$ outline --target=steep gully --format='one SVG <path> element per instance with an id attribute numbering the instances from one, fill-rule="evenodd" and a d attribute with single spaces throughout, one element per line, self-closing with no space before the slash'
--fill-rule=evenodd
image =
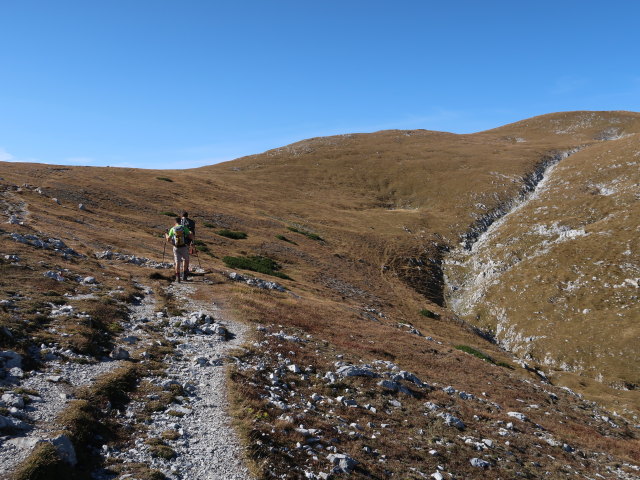
<path id="1" fill-rule="evenodd" d="M 401 278 L 413 288 L 430 300 L 441 306 L 448 306 L 458 315 L 463 315 L 462 304 L 470 298 L 478 299 L 482 277 L 470 267 L 478 246 L 490 240 L 492 232 L 499 228 L 507 219 L 530 201 L 542 189 L 553 169 L 558 163 L 584 148 L 577 147 L 566 151 L 553 152 L 544 156 L 530 173 L 526 174 L 522 179 L 522 185 L 517 194 L 508 201 L 500 204 L 476 220 L 461 237 L 459 246 L 455 249 L 443 243 L 435 243 L 425 248 L 419 253 L 404 258 L 405 267 Z M 491 334 L 474 329 L 478 333 L 492 340 Z"/>

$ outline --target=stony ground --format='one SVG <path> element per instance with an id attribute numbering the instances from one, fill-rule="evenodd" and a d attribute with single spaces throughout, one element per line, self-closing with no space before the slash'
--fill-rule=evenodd
<path id="1" fill-rule="evenodd" d="M 165 358 L 166 370 L 157 376 L 140 379 L 140 383 L 150 383 L 162 390 L 179 390 L 180 394 L 172 397 L 170 403 L 154 410 L 151 416 L 140 421 L 148 404 L 160 398 L 153 392 L 128 403 L 125 411 L 110 412 L 110 419 L 133 432 L 133 436 L 123 441 L 106 444 L 96 453 L 103 458 L 102 466 L 93 472 L 94 478 L 131 478 L 127 465 L 142 464 L 172 479 L 247 479 L 252 478 L 244 464 L 242 448 L 232 427 L 228 409 L 225 366 L 228 352 L 245 341 L 246 326 L 234 321 L 215 303 L 190 300 L 191 295 L 205 284 L 183 283 L 170 285 L 165 292 L 178 300 L 181 316 L 171 316 L 162 311 L 157 312 L 156 296 L 151 288 L 136 285 L 144 293 L 131 304 L 129 317 L 111 355 L 98 360 L 59 348 L 57 344 L 41 345 L 45 360 L 40 368 L 26 372 L 22 368 L 22 356 L 10 351 L 1 351 L 5 373 L 2 383 L 3 393 L 0 405 L 8 415 L 0 417 L 4 423 L 0 440 L 0 473 L 9 474 L 34 451 L 36 445 L 48 442 L 56 445 L 59 454 L 75 462 L 75 451 L 65 435 L 60 435 L 56 418 L 73 399 L 77 388 L 91 385 L 102 376 L 131 361 L 146 362 L 147 350 L 157 343 L 166 342 L 175 345 L 174 353 Z M 65 315 L 73 312 L 66 307 Z"/>
<path id="2" fill-rule="evenodd" d="M 143 463 L 162 472 L 170 479 L 230 479 L 237 480 L 251 478 L 243 462 L 243 453 L 230 421 L 225 380 L 225 358 L 229 350 L 242 344 L 246 333 L 246 327 L 225 317 L 225 313 L 214 303 L 195 302 L 189 298 L 197 286 L 188 282 L 169 286 L 170 293 L 180 300 L 180 307 L 189 313 L 182 317 L 171 317 L 165 330 L 165 338 L 177 344 L 177 351 L 170 362 L 164 376 L 149 379 L 153 383 L 166 387 L 179 384 L 184 393 L 165 409 L 154 413 L 150 419 L 146 435 L 135 439 L 132 448 L 104 448 L 106 458 L 116 459 L 124 463 L 131 462 Z M 134 312 L 133 322 L 163 320 L 163 317 L 155 317 L 152 310 L 142 308 Z M 174 452 L 165 458 L 154 450 L 154 442 L 148 440 L 164 438 L 164 443 Z M 134 418 L 145 405 L 139 402 L 130 402 L 124 418 Z"/>

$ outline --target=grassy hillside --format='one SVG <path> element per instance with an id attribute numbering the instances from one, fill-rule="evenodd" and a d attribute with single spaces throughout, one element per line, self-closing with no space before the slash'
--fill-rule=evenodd
<path id="1" fill-rule="evenodd" d="M 284 285 L 291 293 L 266 292 L 230 282 L 213 272 L 217 291 L 242 319 L 273 332 L 281 328 L 309 342 L 285 345 L 277 337 L 256 334 L 257 343 L 238 356 L 249 366 L 261 359 L 274 369 L 287 355 L 321 373 L 335 369 L 335 361 L 365 362 L 388 361 L 438 387 L 434 392 L 399 398 L 403 407 L 389 406 L 390 393 L 371 393 L 357 401 L 377 405 L 378 416 L 330 403 L 296 421 L 327 430 L 335 415 L 352 423 L 390 424 L 389 434 L 363 440 L 345 430 L 337 433 L 342 447 L 367 464 L 365 473 L 382 479 L 388 470 L 412 479 L 410 467 L 419 464 L 434 470 L 439 461 L 462 475 L 479 475 L 467 462 L 475 447 L 423 410 L 425 400 L 456 410 L 475 439 L 490 437 L 509 420 L 503 412 L 525 410 L 530 421 L 517 429 L 515 461 L 509 460 L 508 445 L 495 452 L 485 478 L 504 478 L 519 470 L 533 478 L 545 468 L 558 478 L 565 473 L 559 463 L 540 459 L 553 454 L 584 474 L 616 475 L 616 462 L 637 462 L 637 432 L 621 417 L 616 431 L 590 403 L 542 383 L 532 370 L 540 366 L 552 380 L 593 396 L 631 421 L 640 409 L 637 391 L 609 389 L 608 384 L 634 386 L 637 368 L 634 290 L 625 280 L 637 281 L 637 167 L 633 163 L 635 134 L 640 132 L 640 114 L 625 112 L 576 112 L 545 115 L 470 136 L 428 131 L 389 131 L 312 139 L 231 162 L 192 170 L 164 171 L 0 163 L 1 206 L 13 223 L 2 225 L 2 250 L 26 258 L 27 268 L 19 271 L 5 259 L 2 265 L 12 284 L 2 286 L 4 298 L 15 294 L 20 283 L 23 295 L 34 298 L 58 284 L 41 277 L 45 270 L 68 269 L 83 274 L 102 272 L 116 285 L 132 281 L 160 286 L 147 270 L 120 263 L 94 260 L 94 254 L 105 249 L 162 260 L 162 230 L 172 225 L 171 214 L 186 208 L 197 222 L 201 261 L 210 272 L 228 271 L 222 258 L 261 256 L 272 260 L 289 279 L 255 274 Z M 478 301 L 464 303 L 464 322 L 446 306 L 443 263 L 458 253 L 463 236 L 520 194 L 527 178 L 547 157 L 578 147 L 583 150 L 560 163 L 546 193 L 513 217 L 480 254 L 505 266 Z M 279 435 L 281 414 L 265 400 L 267 379 L 249 367 L 234 373 L 237 415 L 261 472 L 287 472 L 288 461 L 300 466 L 313 459 L 283 449 L 292 438 Z M 329 387 L 310 380 L 292 380 L 302 397 L 321 390 L 324 397 L 376 392 L 376 385 L 352 378 Z M 58 238 L 87 258 L 66 258 L 14 242 L 10 233 Z M 41 340 L 40 334 L 16 328 L 20 320 L 5 307 L 1 324 L 22 333 L 13 335 L 10 346 L 26 353 Z M 520 367 L 510 354 L 481 337 L 472 325 L 498 331 L 510 332 L 497 338 L 533 363 L 529 370 Z M 548 441 L 539 447 L 540 427 L 586 454 L 582 460 Z M 449 385 L 495 404 L 469 403 L 440 389 Z M 545 233 L 550 227 L 586 233 L 563 243 Z M 361 457 L 364 446 L 386 452 L 386 462 Z M 471 288 L 465 277 L 475 268 L 465 264 L 454 281 Z M 446 445 L 443 459 L 428 454 L 429 446 Z M 546 331 L 544 342 L 523 342 L 521 338 L 541 336 Z M 232 238 L 223 231 L 246 233 L 246 238 Z M 556 242 L 542 254 L 538 255 L 545 242 Z M 589 378 L 601 381 L 594 387 Z"/>

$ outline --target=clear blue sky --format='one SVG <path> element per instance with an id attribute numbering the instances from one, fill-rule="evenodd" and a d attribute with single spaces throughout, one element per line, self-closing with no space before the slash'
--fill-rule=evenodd
<path id="1" fill-rule="evenodd" d="M 640 110 L 640 65 L 638 61 L 640 2 L 628 1 L 442 1 L 259 0 L 251 1 L 179 0 L 0 0 L 0 160 L 155 168 L 187 168 L 227 160 L 315 136 L 389 129 L 421 128 L 465 133 L 487 129 L 539 114 L 568 110 Z"/>

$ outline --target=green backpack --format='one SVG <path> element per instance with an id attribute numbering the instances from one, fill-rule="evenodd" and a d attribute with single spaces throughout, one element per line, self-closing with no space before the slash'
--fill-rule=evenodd
<path id="1" fill-rule="evenodd" d="M 176 247 L 182 247 L 186 245 L 186 236 L 185 231 L 183 226 L 176 226 L 178 227 L 174 227 L 173 244 Z"/>

